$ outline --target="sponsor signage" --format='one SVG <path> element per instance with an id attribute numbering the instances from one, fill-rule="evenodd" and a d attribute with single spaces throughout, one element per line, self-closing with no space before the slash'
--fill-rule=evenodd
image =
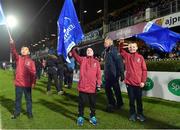
<path id="1" fill-rule="evenodd" d="M 146 83 L 143 89 L 143 90 L 148 91 L 152 89 L 154 85 L 154 83 L 152 79 L 148 77 L 146 81 Z"/>
<path id="2" fill-rule="evenodd" d="M 101 38 L 102 32 L 101 33 L 102 29 L 101 28 L 99 29 L 97 29 L 90 32 L 86 34 L 85 35 L 82 41 L 85 42 L 92 40 L 97 40 L 95 39 Z"/>
<path id="3" fill-rule="evenodd" d="M 171 80 L 168 84 L 168 90 L 173 94 L 177 96 L 180 96 L 180 79 L 173 79 L 175 80 Z"/>
<path id="4" fill-rule="evenodd" d="M 180 26 L 180 12 L 176 12 L 178 13 L 174 13 L 163 17 L 152 20 L 154 22 L 162 26 L 162 27 L 166 27 L 171 28 L 171 27 Z"/>
<path id="5" fill-rule="evenodd" d="M 124 28 L 114 31 L 108 33 L 108 36 L 112 38 L 112 40 L 123 39 L 131 37 L 135 35 L 143 32 L 143 29 L 147 22 L 144 22 L 131 26 Z M 172 28 L 170 27 L 180 26 L 180 12 L 179 12 L 172 14 L 159 18 L 152 20 L 152 22 L 156 22 L 154 23 L 161 25 L 159 26 L 165 27 Z"/>
<path id="6" fill-rule="evenodd" d="M 110 32 L 109 31 L 108 36 L 112 38 L 112 40 L 115 40 L 123 38 L 128 38 L 140 33 L 143 32 L 143 29 L 146 24 L 146 22 L 142 22 L 144 23 L 141 23 L 131 26 L 121 29 L 120 29 L 116 31 Z"/>

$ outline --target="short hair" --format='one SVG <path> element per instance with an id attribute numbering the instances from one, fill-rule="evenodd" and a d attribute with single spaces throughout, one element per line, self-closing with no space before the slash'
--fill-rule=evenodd
<path id="1" fill-rule="evenodd" d="M 135 44 L 138 49 L 138 46 L 136 42 L 130 42 L 129 45 L 134 44 Z"/>
<path id="2" fill-rule="evenodd" d="M 29 49 L 27 46 L 23 46 L 20 48 L 28 48 Z"/>
<path id="3" fill-rule="evenodd" d="M 137 43 L 135 42 L 129 42 L 129 44 L 136 44 L 137 46 Z"/>
<path id="4" fill-rule="evenodd" d="M 105 40 L 112 40 L 113 41 L 111 37 L 110 36 L 106 36 Z"/>
<path id="5" fill-rule="evenodd" d="M 106 40 L 110 40 L 112 42 L 110 42 L 112 46 L 113 42 L 113 41 L 111 37 L 108 36 L 104 39 Z"/>
<path id="6" fill-rule="evenodd" d="M 91 49 L 94 51 L 91 47 L 88 47 L 86 50 L 90 48 Z"/>

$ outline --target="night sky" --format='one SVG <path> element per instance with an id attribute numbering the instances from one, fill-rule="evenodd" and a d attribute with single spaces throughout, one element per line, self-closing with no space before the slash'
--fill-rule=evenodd
<path id="1" fill-rule="evenodd" d="M 14 39 L 16 42 L 17 50 L 19 51 L 21 46 L 25 45 L 27 46 L 31 44 L 34 44 L 41 40 L 45 37 L 49 37 L 51 33 L 57 33 L 57 27 L 56 23 L 62 7 L 64 0 L 1 0 L 1 3 L 5 16 L 9 15 L 13 15 L 17 17 L 18 21 L 18 23 L 17 27 L 13 28 L 12 31 L 12 35 Z M 85 10 L 89 11 L 84 15 L 84 24 L 86 24 L 103 15 L 103 13 L 99 14 L 95 13 L 100 9 L 103 9 L 103 0 L 84 0 L 84 10 Z M 9 45 L 8 40 L 9 42 L 8 34 L 6 29 L 4 26 L 0 26 L 0 61 L 9 60 Z M 122 7 L 122 3 L 125 4 L 127 3 L 127 0 L 109 0 L 109 12 L 111 12 L 116 9 Z M 78 17 L 79 18 L 79 11 L 80 0 L 74 0 L 74 3 Z M 45 6 L 43 9 L 41 7 Z M 42 9 L 41 11 L 39 10 Z"/>
<path id="2" fill-rule="evenodd" d="M 59 0 L 49 0 L 49 3 L 48 0 L 2 0 L 1 2 L 4 12 L 5 16 L 9 15 L 13 15 L 17 17 L 18 21 L 18 26 L 12 29 L 12 35 L 15 41 L 16 41 L 16 45 L 18 50 L 23 45 L 28 45 L 32 43 L 35 43 L 42 39 L 47 35 L 47 36 L 52 33 L 56 33 L 56 23 L 62 4 L 63 1 Z M 9 59 L 9 45 L 8 43 L 9 39 L 8 37 L 6 28 L 4 26 L 0 26 L 0 61 Z M 41 12 L 40 10 L 43 6 L 44 5 L 45 6 Z"/>

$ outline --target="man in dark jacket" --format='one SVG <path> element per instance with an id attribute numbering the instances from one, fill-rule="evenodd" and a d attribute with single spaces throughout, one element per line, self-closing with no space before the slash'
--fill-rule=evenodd
<path id="1" fill-rule="evenodd" d="M 104 44 L 105 49 L 104 56 L 104 60 L 105 62 L 104 67 L 105 83 L 105 90 L 108 101 L 107 111 L 113 111 L 111 110 L 116 107 L 120 109 L 123 104 L 119 82 L 119 77 L 122 82 L 124 79 L 124 67 L 122 58 L 119 54 L 117 48 L 113 46 L 113 42 L 110 38 L 106 38 Z M 115 101 L 115 99 L 111 88 L 113 87 L 114 92 L 116 99 Z"/>
<path id="2" fill-rule="evenodd" d="M 63 57 L 63 55 L 59 55 L 57 61 L 58 66 L 57 64 L 58 72 L 58 83 L 61 91 L 62 89 L 63 91 L 63 85 L 64 71 L 64 67 L 65 61 Z"/>
<path id="3" fill-rule="evenodd" d="M 49 55 L 47 61 L 46 67 L 48 68 L 48 79 L 47 90 L 47 94 L 48 96 L 51 92 L 52 79 L 53 81 L 54 79 L 56 89 L 58 93 L 58 95 L 64 94 L 63 93 L 62 88 L 60 88 L 58 81 L 58 60 L 56 56 L 54 55 Z"/>
<path id="4" fill-rule="evenodd" d="M 15 60 L 16 64 L 16 68 L 15 83 L 15 93 L 16 97 L 15 104 L 15 109 L 14 113 L 12 117 L 12 119 L 16 119 L 20 114 L 21 110 L 21 101 L 23 93 L 24 93 L 26 101 L 26 105 L 27 109 L 28 118 L 32 118 L 33 117 L 32 112 L 32 101 L 31 88 L 35 86 L 36 78 L 36 70 L 34 61 L 31 58 L 30 60 L 29 53 L 30 53 L 28 48 L 26 47 L 22 47 L 21 50 L 21 56 L 19 55 L 18 54 L 15 47 L 15 44 L 12 39 L 10 42 L 11 51 Z"/>
<path id="5" fill-rule="evenodd" d="M 67 72 L 67 84 L 69 89 L 72 88 L 73 80 L 73 73 L 75 66 L 75 60 L 72 56 L 72 54 L 70 51 L 68 54 L 70 61 L 70 63 L 67 63 L 67 69 L 68 67 Z"/>
<path id="6" fill-rule="evenodd" d="M 35 63 L 36 69 L 36 73 L 37 71 L 36 75 L 37 79 L 40 79 L 41 77 L 42 70 L 43 66 L 42 68 L 42 64 L 40 60 L 41 59 L 36 59 Z"/>

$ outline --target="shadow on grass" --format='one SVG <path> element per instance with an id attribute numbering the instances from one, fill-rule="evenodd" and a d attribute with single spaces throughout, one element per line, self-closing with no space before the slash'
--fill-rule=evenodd
<path id="1" fill-rule="evenodd" d="M 0 103 L 2 106 L 3 107 L 7 109 L 9 113 L 13 114 L 14 111 L 15 101 L 14 101 L 11 99 L 7 98 L 3 96 L 0 96 Z M 22 113 L 26 113 L 26 112 L 23 108 L 22 111 L 21 109 Z"/>
<path id="2" fill-rule="evenodd" d="M 34 90 L 36 90 L 42 93 L 46 93 L 46 91 L 40 87 L 37 86 L 36 88 L 35 86 Z"/>
<path id="3" fill-rule="evenodd" d="M 0 103 L 3 107 L 7 109 L 9 113 L 10 111 L 11 115 L 14 111 L 13 112 L 14 108 L 14 101 L 11 99 L 7 98 L 3 96 L 0 96 Z"/>
<path id="4" fill-rule="evenodd" d="M 76 107 L 77 108 L 78 107 L 78 103 L 76 102 L 75 101 L 76 104 L 71 103 L 73 102 L 65 102 L 60 99 L 61 100 L 56 100 L 58 99 L 54 100 L 61 104 L 67 106 Z"/>
<path id="5" fill-rule="evenodd" d="M 64 100 L 71 101 L 78 102 L 78 95 L 71 94 L 66 92 L 64 95 Z"/>
<path id="6" fill-rule="evenodd" d="M 39 81 L 37 83 L 36 81 L 36 86 L 40 86 L 38 87 L 42 86 L 40 87 L 45 87 L 45 86 L 47 83 L 46 84 L 42 83 Z"/>
<path id="7" fill-rule="evenodd" d="M 58 100 L 57 98 L 56 102 L 63 105 L 58 105 L 54 103 L 46 101 L 47 100 L 41 100 L 41 103 L 48 108 L 65 116 L 73 120 L 74 121 L 76 121 L 77 115 L 76 113 L 73 113 L 65 108 L 64 106 L 75 107 L 77 110 L 78 102 L 78 95 L 72 94 L 72 92 L 68 92 L 70 93 L 65 93 L 63 100 L 65 100 L 66 101 Z M 141 124 L 145 127 L 143 128 L 172 128 L 180 128 L 180 127 L 174 125 L 169 123 L 168 121 L 164 121 L 156 118 L 158 116 L 158 112 L 157 111 L 157 115 L 149 116 L 149 117 L 145 115 L 147 119 L 144 123 L 136 121 L 138 122 L 135 122 Z M 162 105 L 176 108 L 180 107 L 180 105 L 179 104 L 175 102 L 171 102 L 159 99 L 152 98 L 148 98 L 144 97 L 143 99 L 143 103 L 144 102 L 152 104 L 158 104 Z M 105 94 L 103 91 L 97 94 L 97 104 L 96 106 L 97 110 L 101 110 L 105 112 L 107 99 Z M 123 108 L 118 110 L 114 110 L 111 114 L 117 114 L 122 117 L 126 120 L 128 120 L 129 114 L 129 106 L 128 109 Z M 126 93 L 122 93 L 123 97 L 127 102 L 128 100 L 128 96 Z M 86 105 L 86 107 L 89 107 L 89 105 Z M 85 120 L 89 120 L 87 119 L 85 118 Z M 76 103 L 77 105 L 74 104 Z M 108 117 L 108 112 L 107 115 Z M 72 91 L 74 91 L 73 89 Z M 128 105 L 128 102 L 127 103 Z M 148 113 L 147 114 L 148 116 Z"/>
<path id="8" fill-rule="evenodd" d="M 43 93 L 46 93 L 47 87 L 47 83 L 49 82 L 42 80 L 40 80 L 36 83 L 36 87 L 34 89 L 39 91 Z M 51 91 L 53 90 L 57 90 L 56 89 L 54 82 L 51 84 Z"/>
<path id="9" fill-rule="evenodd" d="M 147 119 L 148 120 L 142 123 L 143 122 L 138 122 L 136 123 L 144 124 L 145 128 L 162 128 L 160 129 L 165 128 L 180 128 L 180 127 L 178 127 L 174 125 L 168 123 L 168 120 L 167 122 L 159 120 L 156 119 L 156 117 L 152 118 L 153 117 L 146 117 Z M 179 106 L 179 104 L 171 102 L 165 101 L 158 99 L 149 99 L 145 98 L 144 97 L 143 102 L 146 102 L 156 104 L 156 103 L 167 106 L 171 105 L 171 107 L 175 107 L 178 108 Z M 105 105 L 103 104 L 101 104 L 107 102 L 106 99 L 106 95 L 99 94 L 97 97 L 97 103 L 96 108 L 103 111 L 108 113 L 105 109 Z M 113 110 L 114 111 L 110 113 L 113 114 L 118 114 L 125 119 L 127 119 L 128 121 L 129 115 L 129 106 L 128 109 L 125 109 L 123 106 L 121 109 L 117 109 Z M 124 99 L 128 98 L 128 96 L 126 94 L 122 94 Z M 129 100 L 125 100 L 128 101 L 129 103 Z M 157 114 L 156 116 L 158 116 Z"/>
<path id="10" fill-rule="evenodd" d="M 143 124 L 147 126 L 146 128 L 157 129 L 179 129 L 180 127 L 175 126 L 170 124 L 169 125 L 167 121 L 167 123 L 156 119 L 156 117 L 152 118 L 151 117 L 147 117 L 147 119 Z"/>
<path id="11" fill-rule="evenodd" d="M 78 106 L 78 101 L 78 95 L 76 95 L 69 93 L 65 93 L 64 95 L 64 99 L 62 99 L 66 101 L 65 102 L 61 100 L 55 100 L 58 102 L 64 105 L 76 107 Z M 97 96 L 96 109 L 106 112 L 107 112 L 106 109 L 106 103 L 104 102 L 108 102 L 106 100 L 106 97 L 104 93 L 98 93 Z M 89 102 L 87 101 L 85 105 L 85 107 L 89 108 Z M 76 103 L 74 104 L 70 103 L 68 102 L 72 102 Z M 76 106 L 75 104 L 76 104 L 77 104 Z"/>
<path id="12" fill-rule="evenodd" d="M 175 102 L 171 101 L 164 100 L 155 98 L 149 98 L 145 97 L 143 100 L 143 102 L 150 103 L 151 104 L 155 104 L 167 106 L 169 107 L 180 108 L 180 103 Z"/>
<path id="13" fill-rule="evenodd" d="M 53 111 L 62 115 L 69 118 L 70 119 L 76 122 L 76 119 L 78 115 L 77 114 L 72 112 L 73 111 L 70 111 L 61 105 L 55 104 L 57 103 L 50 102 L 43 99 L 41 99 L 40 98 L 39 103 L 46 107 L 52 111 Z"/>
<path id="14" fill-rule="evenodd" d="M 39 80 L 38 82 L 45 85 L 46 86 L 48 82 L 48 78 L 47 80 Z M 54 85 L 54 82 L 51 84 Z"/>

